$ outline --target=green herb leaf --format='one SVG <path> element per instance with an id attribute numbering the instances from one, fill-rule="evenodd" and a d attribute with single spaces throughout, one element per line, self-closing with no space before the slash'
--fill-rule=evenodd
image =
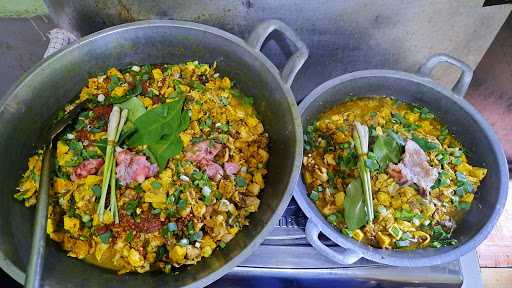
<path id="1" fill-rule="evenodd" d="M 221 95 L 220 100 L 222 105 L 225 106 L 229 105 L 230 101 L 228 97 L 222 96 Z"/>
<path id="2" fill-rule="evenodd" d="M 395 123 L 400 124 L 408 131 L 413 131 L 417 129 L 422 126 L 418 124 L 411 123 L 406 119 L 399 113 L 392 113 L 392 122 Z"/>
<path id="3" fill-rule="evenodd" d="M 336 225 L 338 221 L 342 221 L 343 219 L 343 215 L 339 212 L 335 212 L 327 217 L 328 222 L 334 225 Z"/>
<path id="4" fill-rule="evenodd" d="M 203 236 L 203 232 L 202 231 L 198 231 L 191 234 L 193 235 L 190 236 L 190 240 L 193 241 L 197 241 L 201 240 Z"/>
<path id="5" fill-rule="evenodd" d="M 106 153 L 106 148 L 108 144 L 107 138 L 103 138 L 96 142 L 96 146 L 102 153 L 104 156 Z"/>
<path id="6" fill-rule="evenodd" d="M 120 81 L 118 77 L 114 76 L 110 77 L 110 79 L 111 81 L 107 87 L 110 92 L 111 92 L 117 87 L 120 85 Z"/>
<path id="7" fill-rule="evenodd" d="M 457 201 L 456 206 L 458 209 L 467 210 L 471 207 L 471 203 L 465 202 L 458 202 Z"/>
<path id="8" fill-rule="evenodd" d="M 133 240 L 134 234 L 133 236 L 133 231 L 130 230 L 127 234 L 125 238 L 125 241 L 129 243 Z"/>
<path id="9" fill-rule="evenodd" d="M 201 92 L 205 89 L 205 86 L 200 83 L 199 81 L 192 81 L 192 83 L 191 83 L 194 90 Z"/>
<path id="10" fill-rule="evenodd" d="M 434 118 L 434 116 L 428 109 L 424 107 L 418 108 L 415 107 L 415 112 L 419 112 L 420 114 L 420 118 L 424 120 L 430 119 Z"/>
<path id="11" fill-rule="evenodd" d="M 91 188 L 91 189 L 95 194 L 97 198 L 101 197 L 101 186 L 96 184 L 97 185 L 93 185 Z"/>
<path id="12" fill-rule="evenodd" d="M 315 202 L 319 199 L 319 193 L 316 191 L 311 191 L 310 196 L 309 194 L 309 198 Z"/>
<path id="13" fill-rule="evenodd" d="M 402 240 L 398 241 L 395 241 L 396 246 L 399 248 L 407 247 L 410 246 L 411 242 L 410 240 Z"/>
<path id="14" fill-rule="evenodd" d="M 182 111 L 184 100 L 181 96 L 178 100 L 168 103 L 162 104 L 153 109 L 146 112 L 141 115 L 135 120 L 134 124 L 137 130 L 128 142 L 128 146 L 134 147 L 139 145 L 148 144 L 148 150 L 158 165 L 160 169 L 164 169 L 169 159 L 170 158 L 181 153 L 183 146 L 178 133 L 186 129 L 190 122 L 190 111 Z"/>
<path id="15" fill-rule="evenodd" d="M 237 186 L 241 187 L 245 187 L 247 184 L 245 178 L 244 178 L 241 176 L 236 176 L 235 178 L 235 182 L 237 185 Z"/>
<path id="16" fill-rule="evenodd" d="M 314 148 L 316 147 L 317 137 L 316 132 L 315 125 L 310 125 L 305 129 L 304 138 L 304 146 L 305 150 L 309 150 Z"/>
<path id="17" fill-rule="evenodd" d="M 127 119 L 129 122 L 134 122 L 135 120 L 146 112 L 145 106 L 144 105 L 140 99 L 136 97 L 133 97 L 128 100 L 119 104 L 116 104 L 122 109 L 126 109 L 128 110 L 128 114 Z"/>
<path id="18" fill-rule="evenodd" d="M 164 256 L 168 254 L 168 251 L 165 245 L 162 245 L 158 247 L 156 252 L 156 256 L 158 260 L 162 260 L 164 257 Z"/>
<path id="19" fill-rule="evenodd" d="M 461 187 L 463 188 L 465 192 L 469 193 L 473 192 L 473 187 L 471 183 L 469 182 L 464 174 L 460 172 L 456 172 L 455 174 L 457 179 L 457 187 Z"/>
<path id="20" fill-rule="evenodd" d="M 415 213 L 408 209 L 402 209 L 398 210 L 395 210 L 394 215 L 395 219 L 407 221 L 411 221 L 415 218 L 417 217 L 421 217 L 421 214 Z"/>
<path id="21" fill-rule="evenodd" d="M 450 180 L 449 175 L 446 171 L 442 170 L 439 173 L 438 179 L 439 181 L 439 187 L 444 187 L 449 185 L 450 184 Z"/>
<path id="22" fill-rule="evenodd" d="M 399 239 L 402 235 L 402 232 L 400 228 L 395 224 L 393 224 L 389 230 L 390 234 L 395 238 Z"/>
<path id="23" fill-rule="evenodd" d="M 170 232 L 174 232 L 177 231 L 177 224 L 173 222 L 171 222 L 167 224 L 167 228 Z"/>
<path id="24" fill-rule="evenodd" d="M 192 174 L 191 172 L 191 177 L 192 183 L 196 186 L 200 188 L 207 186 L 210 187 L 211 185 L 211 183 L 208 176 L 204 173 L 198 170 L 193 170 Z"/>
<path id="25" fill-rule="evenodd" d="M 378 137 L 373 147 L 373 154 L 375 155 L 375 159 L 378 163 L 381 171 L 385 169 L 390 163 L 396 163 L 400 161 L 400 157 L 402 153 L 402 148 L 399 142 L 398 143 L 395 139 L 400 136 L 396 135 L 394 137 L 391 133 L 386 133 L 386 135 L 382 135 Z M 372 169 L 369 167 L 370 171 Z"/>
<path id="26" fill-rule="evenodd" d="M 353 231 L 345 228 L 343 230 L 342 228 L 342 233 L 347 236 L 352 238 L 353 236 Z"/>
<path id="27" fill-rule="evenodd" d="M 358 178 L 351 182 L 348 186 L 346 190 L 346 195 L 344 203 L 344 217 L 348 227 L 348 229 L 353 230 L 359 228 L 365 224 L 367 220 L 367 214 L 365 210 L 364 198 L 361 180 Z"/>
<path id="28" fill-rule="evenodd" d="M 133 147 L 145 144 L 152 144 L 156 143 L 165 135 L 170 135 L 175 134 L 178 129 L 181 115 L 181 111 L 184 100 L 182 97 L 177 100 L 169 103 L 162 104 L 153 109 L 146 112 L 137 118 L 134 123 L 137 130 L 129 140 L 128 142 L 128 146 Z"/>
<path id="29" fill-rule="evenodd" d="M 104 244 L 108 244 L 110 239 L 112 235 L 112 233 L 110 230 L 104 233 L 99 235 L 99 237 L 102 243 Z"/>
<path id="30" fill-rule="evenodd" d="M 424 152 L 427 152 L 435 150 L 440 148 L 439 144 L 435 143 L 429 141 L 425 138 L 414 135 L 412 138 L 413 141 L 417 143 Z"/>
<path id="31" fill-rule="evenodd" d="M 179 209 L 183 209 L 185 208 L 187 204 L 187 200 L 183 199 L 180 199 L 178 202 L 178 207 Z"/>
<path id="32" fill-rule="evenodd" d="M 350 151 L 346 153 L 348 154 L 342 155 L 344 156 L 339 155 L 336 160 L 337 164 L 341 170 L 349 171 L 350 170 L 357 165 L 357 153 L 354 151 Z"/>
<path id="33" fill-rule="evenodd" d="M 125 207 L 125 210 L 128 215 L 132 215 L 136 210 L 139 204 L 139 201 L 137 200 L 132 200 L 128 201 Z"/>
<path id="34" fill-rule="evenodd" d="M 365 166 L 371 171 L 375 171 L 379 169 L 379 165 L 377 161 L 373 159 L 368 159 L 370 158 L 366 159 L 365 160 Z"/>
<path id="35" fill-rule="evenodd" d="M 154 144 L 150 145 L 148 148 L 154 156 L 159 167 L 162 171 L 166 166 L 169 159 L 179 154 L 183 148 L 181 140 L 177 135 L 166 135 L 163 139 Z"/>
<path id="36" fill-rule="evenodd" d="M 186 110 L 185 112 L 184 110 L 181 116 L 180 123 L 179 132 L 183 131 L 187 129 L 190 123 L 191 112 L 190 110 Z"/>

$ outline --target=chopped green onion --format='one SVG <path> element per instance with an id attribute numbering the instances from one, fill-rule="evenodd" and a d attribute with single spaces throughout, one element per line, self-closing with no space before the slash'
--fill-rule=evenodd
<path id="1" fill-rule="evenodd" d="M 161 188 L 163 186 L 157 181 L 153 181 L 151 184 L 152 188 L 156 190 Z"/>
<path id="2" fill-rule="evenodd" d="M 177 231 L 177 227 L 176 223 L 172 222 L 171 222 L 167 224 L 167 227 L 168 231 L 172 232 Z"/>
<path id="3" fill-rule="evenodd" d="M 402 247 L 406 247 L 410 246 L 410 241 L 408 240 L 398 240 L 400 241 L 395 241 L 397 247 L 402 248 Z"/>
<path id="4" fill-rule="evenodd" d="M 315 191 L 312 191 L 309 196 L 311 200 L 312 200 L 316 202 L 319 198 L 319 193 Z"/>
<path id="5" fill-rule="evenodd" d="M 183 199 L 180 199 L 178 202 L 178 207 L 179 209 L 183 209 L 185 208 L 187 204 L 187 200 Z"/>
<path id="6" fill-rule="evenodd" d="M 112 233 L 110 230 L 104 233 L 99 235 L 99 237 L 102 243 L 104 244 L 108 244 L 109 241 L 111 237 Z"/>
<path id="7" fill-rule="evenodd" d="M 337 216 L 335 212 L 334 214 L 329 215 L 327 218 L 328 222 L 332 224 L 336 224 L 337 220 Z"/>
<path id="8" fill-rule="evenodd" d="M 130 242 L 133 240 L 133 231 L 129 231 L 126 236 L 125 241 L 129 243 Z"/>
<path id="9" fill-rule="evenodd" d="M 396 239 L 400 239 L 402 235 L 402 232 L 400 228 L 395 224 L 394 224 L 390 227 L 389 231 L 392 236 Z"/>
<path id="10" fill-rule="evenodd" d="M 352 238 L 353 236 L 353 231 L 346 228 L 344 228 L 343 230 L 342 228 L 342 233 L 347 236 Z"/>
<path id="11" fill-rule="evenodd" d="M 237 186 L 241 187 L 245 187 L 247 184 L 245 178 L 244 178 L 241 176 L 236 176 L 235 178 L 235 182 L 237 185 Z"/>

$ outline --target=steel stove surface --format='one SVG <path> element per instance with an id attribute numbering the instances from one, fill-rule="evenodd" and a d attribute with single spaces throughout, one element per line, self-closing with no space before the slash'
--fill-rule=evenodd
<path id="1" fill-rule="evenodd" d="M 304 230 L 307 218 L 300 209 L 296 201 L 292 199 L 283 215 L 272 232 L 260 247 L 239 266 L 218 281 L 213 283 L 210 287 L 348 287 L 461 287 L 463 280 L 462 270 L 460 260 L 441 265 L 426 267 L 397 267 L 380 264 L 364 259 L 350 265 L 342 265 L 332 261 L 325 257 L 310 246 L 305 237 Z M 324 238 L 323 242 L 334 250 L 342 249 L 331 241 Z"/>

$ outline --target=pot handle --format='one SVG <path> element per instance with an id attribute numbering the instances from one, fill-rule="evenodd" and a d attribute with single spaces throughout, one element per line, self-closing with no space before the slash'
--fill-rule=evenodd
<path id="1" fill-rule="evenodd" d="M 459 78 L 453 87 L 452 90 L 456 95 L 462 98 L 464 97 L 468 89 L 473 76 L 473 69 L 469 65 L 458 59 L 443 53 L 433 54 L 424 64 L 422 64 L 419 68 L 416 74 L 422 77 L 430 78 L 433 71 L 438 64 L 445 62 L 451 64 L 459 69 L 460 69 L 461 73 Z"/>
<path id="2" fill-rule="evenodd" d="M 342 252 L 335 251 L 328 247 L 323 244 L 319 239 L 320 228 L 312 221 L 309 219 L 306 225 L 305 232 L 306 237 L 311 245 L 322 254 L 330 259 L 335 261 L 341 264 L 353 264 L 363 256 L 360 253 L 354 250 L 345 248 Z"/>
<path id="3" fill-rule="evenodd" d="M 309 52 L 305 44 L 301 41 L 297 35 L 289 26 L 278 20 L 269 20 L 261 23 L 257 26 L 247 39 L 246 42 L 249 46 L 256 50 L 260 51 L 265 40 L 274 30 L 279 31 L 282 33 L 296 46 L 297 50 L 290 58 L 280 73 L 281 78 L 286 85 L 291 86 L 292 83 L 297 73 L 308 57 Z"/>

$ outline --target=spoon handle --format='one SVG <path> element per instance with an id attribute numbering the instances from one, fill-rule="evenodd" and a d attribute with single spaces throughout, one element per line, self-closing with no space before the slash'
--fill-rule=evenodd
<path id="1" fill-rule="evenodd" d="M 37 288 L 41 286 L 42 275 L 44 264 L 44 257 L 46 245 L 46 234 L 48 205 L 48 193 L 50 186 L 50 179 L 51 157 L 52 146 L 51 141 L 44 151 L 42 162 L 41 173 L 40 178 L 38 200 L 35 215 L 31 252 L 25 280 L 25 287 L 30 288 Z"/>

